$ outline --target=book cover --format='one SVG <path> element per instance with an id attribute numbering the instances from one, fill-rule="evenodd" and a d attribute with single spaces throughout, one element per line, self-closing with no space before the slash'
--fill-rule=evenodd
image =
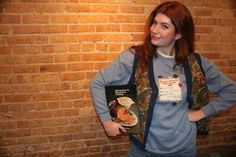
<path id="1" fill-rule="evenodd" d="M 134 134 L 139 121 L 138 108 L 137 110 L 136 99 L 136 85 L 120 85 L 118 86 L 106 86 L 105 88 L 106 94 L 107 104 L 109 108 L 111 116 L 112 116 L 112 120 L 121 124 L 122 126 L 127 127 L 129 128 L 129 132 L 132 133 L 133 132 Z"/>

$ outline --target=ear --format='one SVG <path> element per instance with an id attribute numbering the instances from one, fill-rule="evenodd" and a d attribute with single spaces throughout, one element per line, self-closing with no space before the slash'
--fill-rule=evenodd
<path id="1" fill-rule="evenodd" d="M 179 33 L 175 35 L 175 40 L 177 40 L 181 38 L 182 37 L 181 34 L 180 35 Z"/>

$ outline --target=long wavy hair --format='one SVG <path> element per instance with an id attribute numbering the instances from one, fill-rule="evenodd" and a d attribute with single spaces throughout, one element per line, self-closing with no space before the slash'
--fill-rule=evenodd
<path id="1" fill-rule="evenodd" d="M 195 32 L 194 28 L 193 19 L 190 12 L 182 3 L 175 1 L 168 1 L 170 2 L 165 2 L 157 6 L 150 14 L 146 24 L 146 28 L 144 40 L 143 45 L 142 45 L 138 54 L 141 59 L 141 64 L 143 68 L 147 66 L 148 61 L 152 59 L 156 54 L 156 50 L 158 47 L 152 44 L 151 41 L 150 27 L 151 27 L 155 18 L 158 13 L 161 13 L 165 15 L 170 19 L 173 24 L 175 28 L 175 33 L 177 33 L 181 35 L 180 39 L 176 40 L 174 47 L 175 53 L 175 59 L 176 63 L 173 68 L 174 68 L 178 65 L 182 66 L 185 59 L 188 55 L 190 53 L 194 52 L 194 36 Z"/>

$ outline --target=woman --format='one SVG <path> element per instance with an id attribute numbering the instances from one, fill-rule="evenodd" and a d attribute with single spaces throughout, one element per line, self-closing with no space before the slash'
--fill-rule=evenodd
<path id="1" fill-rule="evenodd" d="M 109 66 L 101 70 L 91 83 L 91 91 L 95 106 L 97 112 L 108 136 L 117 136 L 126 131 L 126 129 L 118 123 L 112 121 L 106 102 L 105 93 L 105 86 L 112 85 L 120 85 L 129 84 L 131 76 L 135 76 L 134 82 L 140 86 L 138 76 L 145 78 L 143 81 L 147 80 L 146 85 L 143 89 L 150 89 L 147 109 L 144 113 L 144 122 L 140 122 L 145 125 L 141 130 L 143 134 L 142 138 L 134 135 L 130 136 L 133 143 L 128 154 L 129 157 L 154 157 L 158 156 L 189 157 L 194 157 L 196 154 L 196 141 L 197 127 L 195 122 L 216 114 L 232 106 L 236 101 L 236 84 L 222 73 L 211 61 L 200 55 L 200 65 L 202 72 L 198 71 L 197 75 L 206 76 L 202 79 L 196 79 L 205 89 L 207 88 L 212 92 L 218 95 L 215 99 L 209 102 L 205 100 L 205 106 L 201 106 L 192 110 L 191 106 L 196 104 L 195 98 L 200 98 L 199 95 L 194 98 L 191 92 L 196 88 L 197 90 L 201 87 L 194 87 L 194 81 L 195 77 L 194 73 L 188 74 L 187 69 L 193 63 L 189 62 L 187 67 L 185 64 L 191 54 L 195 54 L 194 49 L 194 28 L 192 16 L 187 8 L 179 2 L 165 2 L 156 7 L 151 13 L 148 19 L 144 43 L 141 46 L 128 49 L 121 53 L 118 58 Z M 142 71 L 134 74 L 134 58 L 139 58 L 138 65 L 136 71 Z M 165 86 L 166 80 L 176 85 Z M 142 113 L 142 107 L 140 107 L 140 113 Z M 137 93 L 143 92 L 138 89 Z M 175 86 L 179 84 L 179 88 Z"/>

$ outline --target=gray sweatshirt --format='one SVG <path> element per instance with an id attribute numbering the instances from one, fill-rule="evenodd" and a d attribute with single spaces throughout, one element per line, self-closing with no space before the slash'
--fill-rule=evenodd
<path id="1" fill-rule="evenodd" d="M 188 103 L 186 99 L 187 94 L 186 81 L 184 70 L 177 67 L 175 71 L 173 71 L 173 66 L 175 63 L 174 57 L 170 57 L 160 53 L 157 53 L 157 57 L 153 58 L 153 66 L 156 84 L 160 76 L 165 77 L 171 77 L 174 75 L 178 75 L 181 83 L 182 99 L 175 105 L 171 102 L 162 102 L 157 99 L 154 109 L 150 129 L 148 133 L 147 141 L 145 149 L 151 152 L 165 154 L 173 153 L 183 151 L 189 147 L 195 147 L 196 141 L 196 123 L 191 123 L 188 119 Z M 107 67 L 100 70 L 96 77 L 91 82 L 91 92 L 97 114 L 99 115 L 101 121 L 103 122 L 112 119 L 106 103 L 105 90 L 104 86 L 111 85 L 122 85 L 127 84 L 130 78 L 132 71 L 134 56 L 128 49 L 118 55 L 118 58 Z M 202 108 L 203 112 L 208 116 L 214 115 L 232 106 L 236 101 L 236 83 L 223 74 L 212 62 L 201 55 L 202 66 L 205 73 L 208 87 L 211 92 L 217 94 L 217 97 L 209 102 L 209 104 Z"/>

